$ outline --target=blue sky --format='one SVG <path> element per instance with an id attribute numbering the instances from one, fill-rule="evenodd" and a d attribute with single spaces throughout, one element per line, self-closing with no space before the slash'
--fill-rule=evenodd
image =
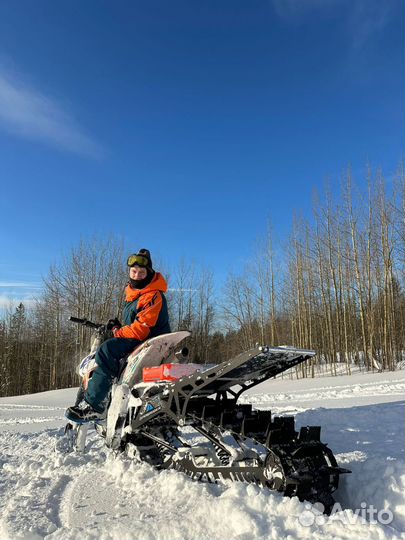
<path id="1" fill-rule="evenodd" d="M 294 211 L 310 214 L 313 188 L 321 189 L 328 177 L 334 186 L 349 162 L 359 183 L 363 182 L 366 163 L 382 167 L 387 177 L 393 174 L 404 153 L 405 10 L 403 0 L 169 0 L 130 1 L 72 0 L 68 2 L 4 0 L 0 4 L 0 225 L 1 229 L 0 296 L 27 297 L 37 290 L 50 265 L 83 238 L 113 234 L 123 238 L 130 251 L 146 246 L 172 267 L 182 256 L 211 267 L 220 281 L 228 270 L 240 268 L 270 218 L 280 241 L 288 234 Z"/>

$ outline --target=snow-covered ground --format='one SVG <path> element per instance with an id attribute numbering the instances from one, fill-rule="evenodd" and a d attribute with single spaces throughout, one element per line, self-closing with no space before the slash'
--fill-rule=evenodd
<path id="1" fill-rule="evenodd" d="M 297 425 L 322 425 L 322 439 L 333 449 L 339 464 L 352 470 L 352 474 L 344 476 L 335 498 L 343 510 L 328 517 L 318 514 L 315 507 L 254 486 L 239 483 L 214 485 L 198 483 L 175 471 L 157 472 L 146 464 L 136 463 L 122 456 L 115 457 L 105 450 L 94 432 L 90 434 L 88 452 L 84 455 L 61 455 L 54 451 L 55 442 L 62 436 L 65 406 L 74 402 L 75 390 L 71 389 L 25 396 L 0 399 L 0 539 L 53 540 L 145 540 L 192 540 L 314 539 L 359 539 L 382 540 L 405 538 L 405 480 L 404 445 L 405 372 L 392 373 L 330 377 L 294 380 L 276 379 L 253 388 L 244 399 L 263 409 L 270 408 L 280 414 L 295 414 Z"/>

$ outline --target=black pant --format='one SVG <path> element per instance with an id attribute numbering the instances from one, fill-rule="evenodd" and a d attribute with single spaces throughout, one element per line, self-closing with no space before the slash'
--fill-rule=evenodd
<path id="1" fill-rule="evenodd" d="M 119 360 L 126 355 L 132 352 L 141 342 L 135 339 L 121 338 L 112 338 L 107 340 L 101 345 L 96 354 L 95 360 L 98 366 L 93 373 L 88 385 L 87 391 L 85 395 L 85 399 L 97 412 L 102 412 L 106 406 L 104 402 L 111 388 L 113 379 L 119 375 L 120 364 Z"/>

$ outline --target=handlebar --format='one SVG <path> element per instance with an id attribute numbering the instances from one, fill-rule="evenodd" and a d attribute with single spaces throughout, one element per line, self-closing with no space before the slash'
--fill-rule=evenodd
<path id="1" fill-rule="evenodd" d="M 95 323 L 86 319 L 79 318 L 71 316 L 67 319 L 70 321 L 90 328 L 98 329 L 104 326 L 104 325 L 97 323 Z"/>

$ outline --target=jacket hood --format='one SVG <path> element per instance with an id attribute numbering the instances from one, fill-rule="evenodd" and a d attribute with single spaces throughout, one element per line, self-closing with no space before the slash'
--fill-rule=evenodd
<path id="1" fill-rule="evenodd" d="M 155 272 L 155 275 L 152 280 L 147 286 L 142 289 L 133 289 L 129 283 L 125 289 L 126 301 L 129 302 L 136 300 L 140 296 L 148 292 L 159 291 L 164 293 L 168 290 L 167 282 L 160 272 Z"/>

